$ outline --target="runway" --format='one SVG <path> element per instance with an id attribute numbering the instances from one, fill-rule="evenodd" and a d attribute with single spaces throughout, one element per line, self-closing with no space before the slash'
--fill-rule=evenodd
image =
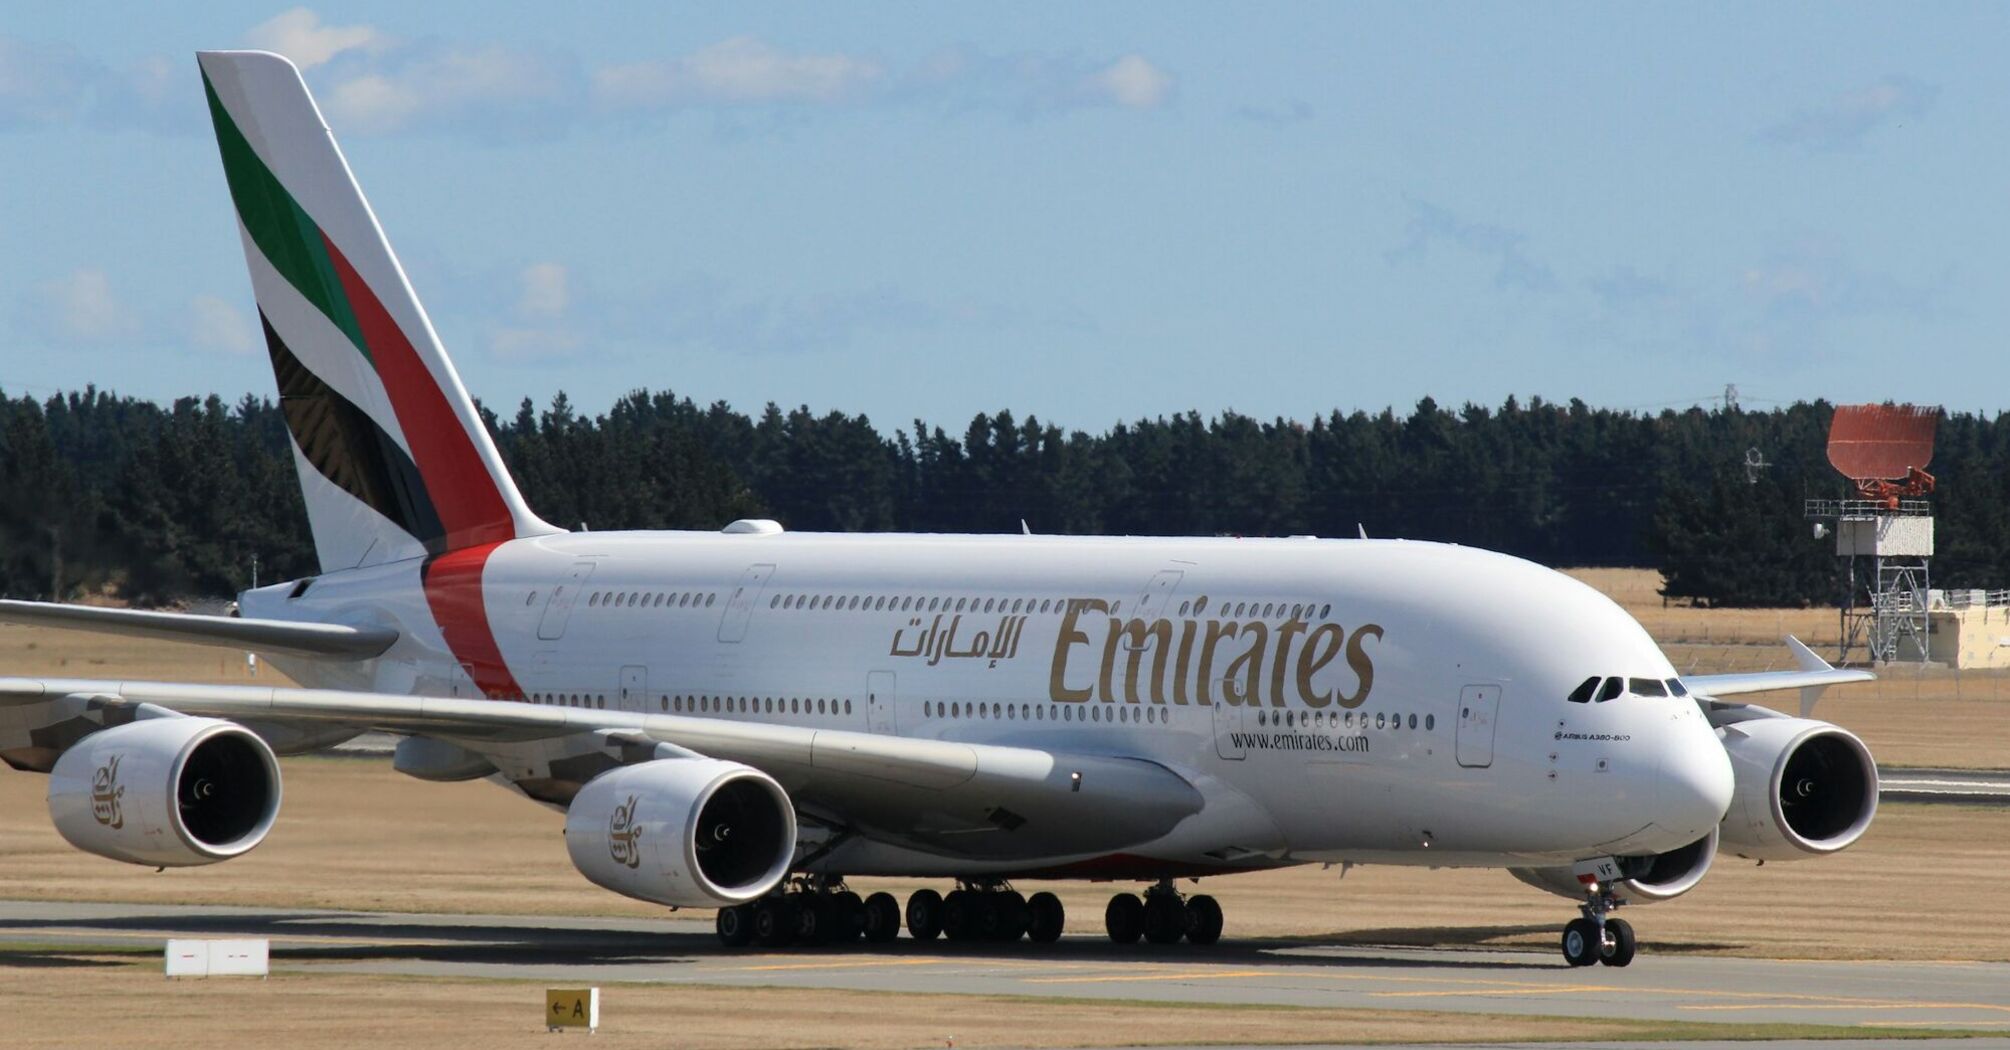
<path id="1" fill-rule="evenodd" d="M 1112 946 L 1100 937 L 1072 936 L 1048 947 L 897 942 L 889 946 L 734 952 L 716 946 L 708 912 L 663 920 L 457 915 L 0 901 L 0 943 L 0 957 L 105 945 L 150 945 L 169 936 L 270 937 L 275 970 L 528 980 L 568 984 L 648 984 L 672 994 L 677 985 L 812 987 L 910 992 L 1324 1007 L 1351 1007 L 1756 1023 L 1863 1025 L 1901 1029 L 1946 1027 L 2010 1033 L 2010 964 L 1965 962 L 1819 962 L 1653 954 L 1651 941 L 1630 969 L 1569 969 L 1553 953 L 1336 947 L 1276 941 L 1225 944 L 1209 949 Z"/>
<path id="2" fill-rule="evenodd" d="M 1880 768 L 1880 800 L 1886 801 L 1982 804 L 2002 805 L 2010 802 L 2010 771 L 1931 768 Z"/>

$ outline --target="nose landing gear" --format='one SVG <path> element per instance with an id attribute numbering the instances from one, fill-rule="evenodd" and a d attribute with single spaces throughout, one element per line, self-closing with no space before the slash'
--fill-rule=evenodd
<path id="1" fill-rule="evenodd" d="M 1587 888 L 1587 903 L 1580 907 L 1581 916 L 1565 926 L 1561 940 L 1562 951 L 1567 963 L 1576 968 L 1600 963 L 1615 967 L 1628 966 L 1635 956 L 1637 944 L 1632 926 L 1625 920 L 1609 916 L 1609 912 L 1625 903 L 1601 883 L 1593 882 Z"/>

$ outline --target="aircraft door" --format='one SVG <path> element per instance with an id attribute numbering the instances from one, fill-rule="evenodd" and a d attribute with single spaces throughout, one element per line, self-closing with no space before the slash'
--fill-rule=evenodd
<path id="1" fill-rule="evenodd" d="M 746 570 L 727 603 L 717 637 L 720 642 L 737 643 L 744 638 L 751 614 L 760 595 L 775 568 L 774 564 L 755 564 Z"/>
<path id="2" fill-rule="evenodd" d="M 1168 569 L 1156 573 L 1148 583 L 1140 599 L 1137 617 L 1150 621 L 1161 616 L 1166 605 L 1183 578 L 1183 571 Z"/>
<path id="3" fill-rule="evenodd" d="M 1218 757 L 1230 760 L 1242 760 L 1246 754 L 1242 737 L 1244 725 L 1243 713 L 1245 709 L 1242 705 L 1229 703 L 1227 699 L 1227 691 L 1233 684 L 1226 681 L 1217 684 L 1215 701 L 1212 705 L 1213 719 Z"/>
<path id="4" fill-rule="evenodd" d="M 1456 733 L 1455 749 L 1458 764 L 1466 767 L 1481 768 L 1490 766 L 1493 759 L 1493 747 L 1501 689 L 1498 685 L 1468 685 L 1462 690 Z"/>
<path id="5" fill-rule="evenodd" d="M 594 562 L 579 562 L 572 566 L 566 578 L 555 586 L 548 597 L 538 628 L 538 637 L 543 640 L 558 640 L 562 637 L 576 598 L 595 568 Z"/>
<path id="6" fill-rule="evenodd" d="M 645 701 L 647 693 L 646 678 L 646 667 L 638 665 L 631 665 L 620 668 L 620 685 L 618 697 L 618 708 L 623 711 L 642 712 L 646 710 Z"/>
<path id="7" fill-rule="evenodd" d="M 897 733 L 896 698 L 896 674 L 890 671 L 875 671 L 868 674 L 867 716 L 869 732 L 893 736 Z"/>

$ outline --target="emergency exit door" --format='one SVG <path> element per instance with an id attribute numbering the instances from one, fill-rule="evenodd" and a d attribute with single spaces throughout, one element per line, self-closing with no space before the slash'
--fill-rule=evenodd
<path id="1" fill-rule="evenodd" d="M 1469 685 L 1462 689 L 1455 745 L 1457 760 L 1461 766 L 1478 768 L 1491 766 L 1501 690 L 1498 685 Z"/>

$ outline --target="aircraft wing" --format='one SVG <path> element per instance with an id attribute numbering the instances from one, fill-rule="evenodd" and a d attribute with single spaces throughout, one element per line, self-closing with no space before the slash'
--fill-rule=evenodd
<path id="1" fill-rule="evenodd" d="M 392 629 L 112 608 L 0 599 L 0 622 L 97 632 L 243 650 L 323 658 L 365 659 L 382 654 L 398 639 L 398 632 Z"/>
<path id="2" fill-rule="evenodd" d="M 127 718 L 144 705 L 178 713 L 301 730 L 317 727 L 371 729 L 438 739 L 481 755 L 534 798 L 562 805 L 584 781 L 619 763 L 690 752 L 754 766 L 778 780 L 803 813 L 881 841 L 985 860 L 1116 851 L 1157 838 L 1202 807 L 1202 796 L 1183 776 L 1155 762 L 1132 757 L 934 740 L 699 717 L 561 707 L 519 702 L 314 689 L 68 679 L 0 678 L 0 728 L 11 708 L 52 704 L 49 716 Z"/>
<path id="3" fill-rule="evenodd" d="M 1829 664 L 1796 638 L 1789 636 L 1784 639 L 1793 653 L 1798 666 L 1796 670 L 1684 676 L 1680 680 L 1691 692 L 1715 699 L 1735 695 L 1799 688 L 1802 692 L 1801 715 L 1809 716 L 1822 691 L 1832 685 L 1874 680 L 1876 676 L 1868 671 L 1857 669 L 1838 669 Z"/>

